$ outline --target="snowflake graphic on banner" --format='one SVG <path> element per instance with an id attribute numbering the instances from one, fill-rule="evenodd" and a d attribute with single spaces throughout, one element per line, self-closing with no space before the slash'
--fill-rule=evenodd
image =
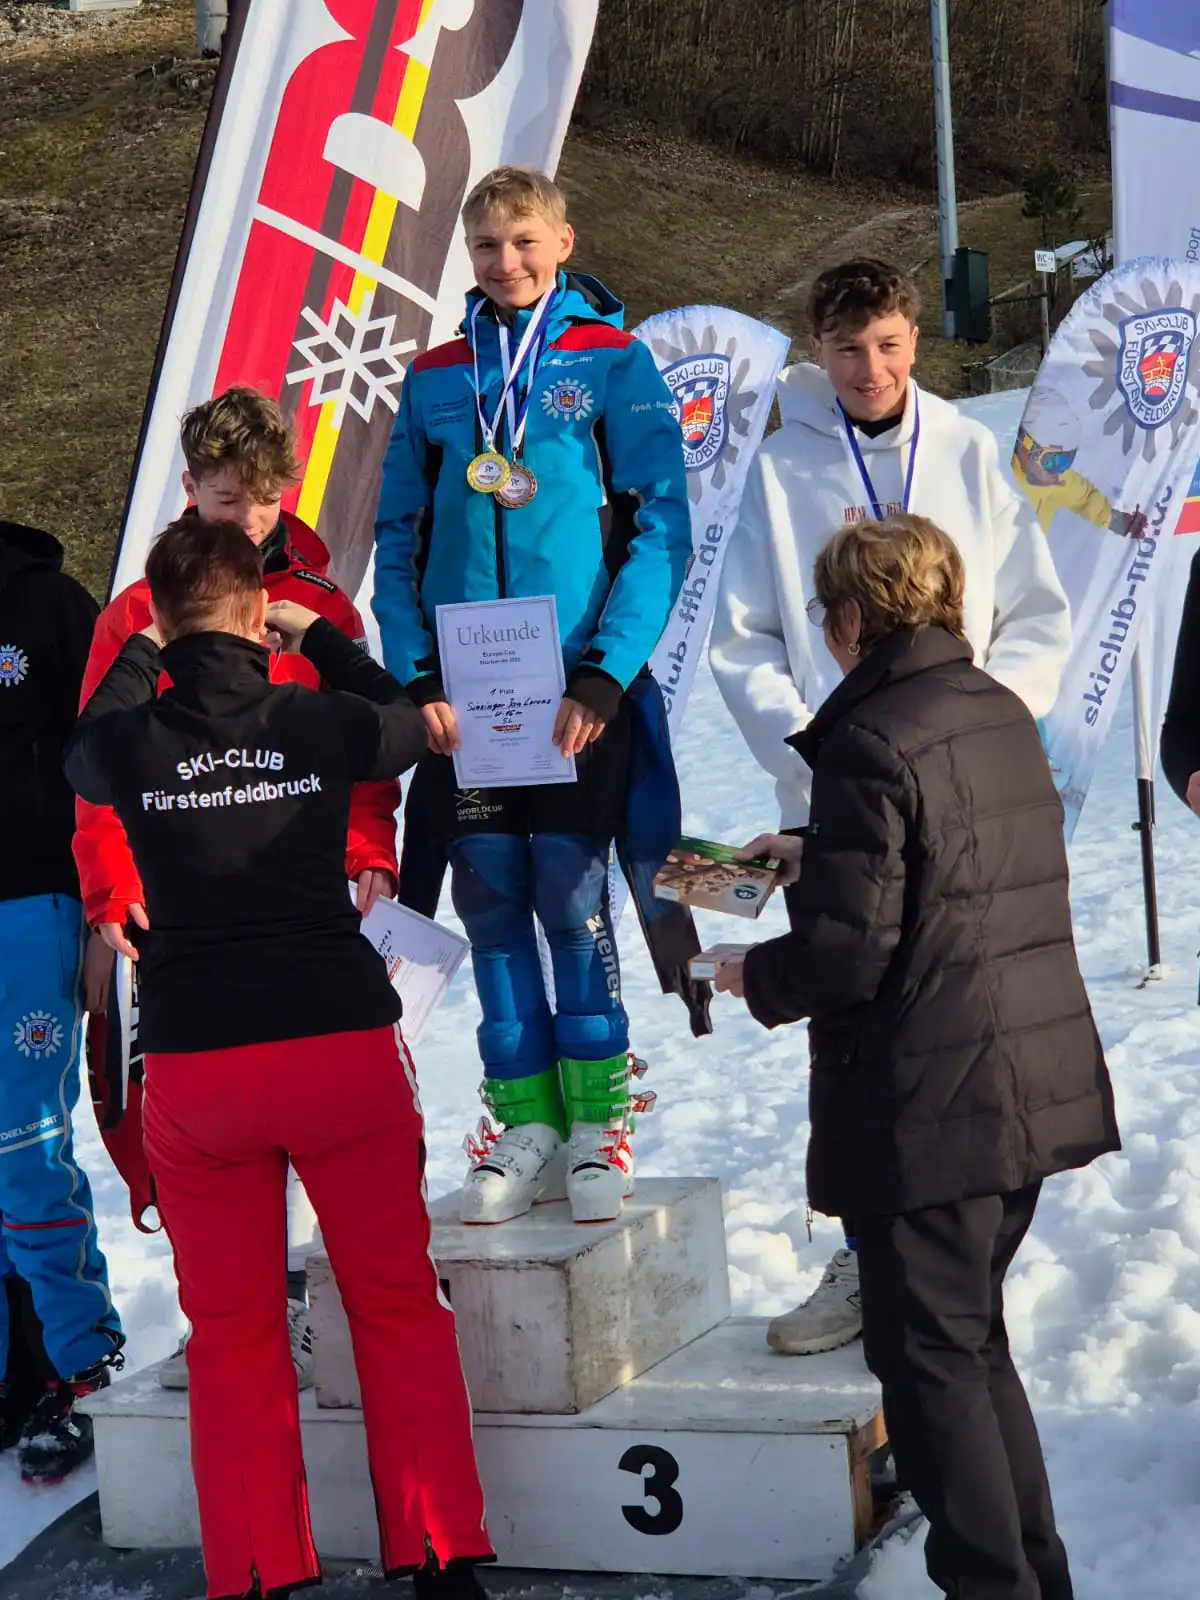
<path id="1" fill-rule="evenodd" d="M 395 313 L 373 317 L 374 289 L 365 293 L 357 315 L 336 297 L 328 321 L 306 306 L 301 314 L 314 333 L 294 342 L 293 348 L 304 358 L 306 365 L 286 375 L 288 384 L 312 382 L 309 404 L 315 407 L 334 400 L 333 426 L 340 429 L 348 407 L 369 423 L 377 401 L 382 401 L 394 414 L 399 406 L 398 392 L 407 368 L 399 358 L 417 351 L 416 341 L 395 339 Z"/>

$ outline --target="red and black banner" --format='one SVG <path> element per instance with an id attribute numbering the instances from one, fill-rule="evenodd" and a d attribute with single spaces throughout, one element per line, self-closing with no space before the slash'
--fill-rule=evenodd
<path id="1" fill-rule="evenodd" d="M 140 576 L 149 539 L 182 508 L 177 424 L 184 409 L 236 382 L 276 395 L 293 422 L 306 474 L 286 504 L 317 530 L 332 553 L 332 574 L 353 596 L 367 573 L 380 471 L 406 367 L 416 354 L 453 334 L 471 278 L 458 214 L 469 188 L 495 164 L 513 162 L 555 169 L 596 18 L 597 0 L 248 0 L 230 27 L 189 208 L 138 452 L 114 578 L 116 588 Z"/>

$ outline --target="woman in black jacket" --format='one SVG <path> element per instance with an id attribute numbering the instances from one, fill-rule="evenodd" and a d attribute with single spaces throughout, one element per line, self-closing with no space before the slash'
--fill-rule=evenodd
<path id="1" fill-rule="evenodd" d="M 1174 792 L 1195 813 L 1200 814 L 1200 555 L 1199 551 L 1192 559 L 1175 653 L 1172 678 L 1161 738 L 1161 757 L 1163 769 Z"/>
<path id="2" fill-rule="evenodd" d="M 149 927 L 139 933 L 139 1037 L 146 1053 L 145 1139 L 160 1212 L 173 1246 L 183 1308 L 194 1328 L 187 1347 L 192 1455 L 209 1596 L 278 1595 L 320 1579 L 309 1523 L 295 1378 L 285 1314 L 285 1190 L 289 1157 L 312 1199 L 348 1316 L 360 1386 L 385 1574 L 414 1573 L 422 1600 L 477 1600 L 474 1563 L 491 1558 L 452 1312 L 437 1284 L 424 1193 L 424 1134 L 412 1065 L 397 1024 L 401 1008 L 382 961 L 362 934 L 343 866 L 352 786 L 394 778 L 413 764 L 426 744 L 423 718 L 398 683 L 327 621 L 288 601 L 269 609 L 285 648 L 305 654 L 332 693 L 269 682 L 261 556 L 239 527 L 189 518 L 169 527 L 146 562 L 153 611 L 165 645 L 151 632 L 130 638 L 85 708 L 65 756 L 68 781 L 92 804 L 113 806 L 124 826 L 144 888 Z M 155 694 L 162 671 L 172 686 Z"/>
<path id="3" fill-rule="evenodd" d="M 1004 1276 L 1031 1223 L 1043 1179 L 1119 1147 L 1110 1083 L 1073 944 L 1061 807 L 1033 719 L 1018 698 L 973 665 L 963 629 L 964 566 L 952 540 L 926 519 L 902 514 L 840 530 L 817 559 L 811 615 L 846 678 L 792 743 L 813 768 L 812 806 L 798 883 L 786 890 L 792 931 L 748 951 L 743 965 L 722 970 L 716 986 L 744 995 L 751 1013 L 768 1028 L 808 1017 L 812 1063 L 808 1196 L 815 1209 L 852 1220 L 859 1257 L 866 1361 L 882 1384 L 885 1417 L 898 1468 L 930 1522 L 926 1564 L 934 1581 L 957 1600 L 1068 1600 L 1073 1591 L 1031 1411 L 1009 1353 L 1001 1298 Z"/>

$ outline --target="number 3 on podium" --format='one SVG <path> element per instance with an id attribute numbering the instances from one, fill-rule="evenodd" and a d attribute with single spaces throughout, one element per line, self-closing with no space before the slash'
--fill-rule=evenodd
<path id="1" fill-rule="evenodd" d="M 675 1458 L 665 1449 L 651 1445 L 636 1445 L 627 1450 L 619 1461 L 619 1470 L 642 1476 L 649 1467 L 649 1472 L 644 1478 L 644 1498 L 657 1502 L 658 1510 L 651 1514 L 644 1505 L 626 1505 L 622 1507 L 623 1516 L 629 1525 L 638 1532 L 653 1536 L 672 1534 L 681 1526 L 684 1514 L 683 1501 L 674 1486 L 679 1476 L 679 1466 Z"/>

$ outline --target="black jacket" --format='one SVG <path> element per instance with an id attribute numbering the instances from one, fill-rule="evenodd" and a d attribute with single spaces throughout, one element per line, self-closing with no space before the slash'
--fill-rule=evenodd
<path id="1" fill-rule="evenodd" d="M 14 523 L 0 523 L 0 901 L 53 893 L 79 897 L 79 883 L 70 847 L 74 828 L 74 799 L 62 771 L 62 749 L 73 726 L 98 608 L 86 588 L 62 572 L 63 548 L 50 534 Z"/>
<path id="2" fill-rule="evenodd" d="M 799 883 L 788 892 L 792 931 L 749 952 L 745 967 L 745 994 L 752 1013 L 768 1027 L 808 1017 L 812 1068 L 808 1191 L 812 1206 L 834 1216 L 886 1215 L 1014 1190 L 1119 1147 L 1111 1088 L 1073 945 L 1062 810 L 1034 722 L 1017 697 L 970 663 L 970 648 L 939 628 L 894 634 L 870 653 L 791 742 L 814 768 L 812 807 Z"/>
<path id="3" fill-rule="evenodd" d="M 1193 557 L 1176 648 L 1170 692 L 1161 738 L 1161 759 L 1164 771 L 1173 790 L 1185 804 L 1188 782 L 1192 774 L 1200 769 L 1200 557 L 1200 552 Z"/>
<path id="4" fill-rule="evenodd" d="M 267 649 L 224 633 L 199 634 L 174 641 L 161 652 L 140 634 L 129 640 L 86 706 L 66 754 L 66 776 L 84 800 L 116 808 L 143 883 L 150 931 L 139 938 L 139 1045 L 148 1052 L 199 1051 L 391 1025 L 399 1015 L 399 1002 L 378 956 L 362 935 L 343 869 L 351 786 L 395 777 L 412 765 L 427 742 L 423 717 L 391 676 L 322 618 L 305 635 L 303 651 L 334 692 L 317 694 L 297 684 L 270 684 Z M 154 699 L 159 672 L 167 671 L 173 686 Z"/>

